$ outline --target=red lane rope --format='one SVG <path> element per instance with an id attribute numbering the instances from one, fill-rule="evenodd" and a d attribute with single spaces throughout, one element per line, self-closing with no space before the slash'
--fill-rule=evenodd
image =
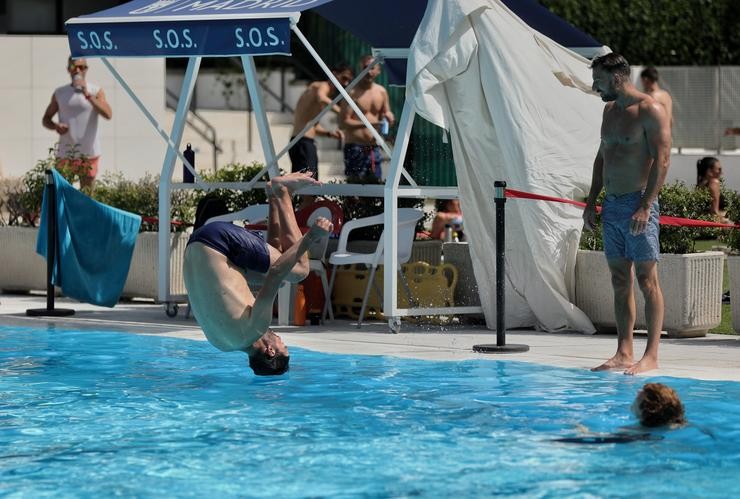
<path id="1" fill-rule="evenodd" d="M 660 225 L 677 226 L 697 227 L 720 228 L 740 228 L 740 224 L 731 224 L 691 219 L 671 216 L 660 215 Z M 585 207 L 586 203 L 569 199 L 555 197 L 536 194 L 507 188 L 504 195 L 509 198 L 515 198 L 539 200 L 569 204 L 580 207 Z M 601 206 L 596 206 L 597 212 L 601 212 Z"/>

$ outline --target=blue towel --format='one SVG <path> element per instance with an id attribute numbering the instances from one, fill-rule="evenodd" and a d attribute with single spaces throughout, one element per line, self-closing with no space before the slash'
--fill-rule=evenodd
<path id="1" fill-rule="evenodd" d="M 124 287 L 141 221 L 140 216 L 97 202 L 70 185 L 56 170 L 52 170 L 56 189 L 56 213 L 58 232 L 58 257 L 55 262 L 52 281 L 55 285 L 60 286 L 65 295 L 81 301 L 103 306 L 112 307 L 116 304 Z M 41 256 L 46 257 L 47 249 L 47 198 L 45 189 L 42 207 L 42 215 L 36 250 Z"/>

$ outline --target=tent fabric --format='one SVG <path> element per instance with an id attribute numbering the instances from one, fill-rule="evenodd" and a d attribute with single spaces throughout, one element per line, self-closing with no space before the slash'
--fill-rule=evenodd
<path id="1" fill-rule="evenodd" d="M 53 171 L 56 195 L 56 215 L 58 246 L 52 280 L 54 284 L 61 287 L 65 295 L 78 300 L 102 306 L 113 307 L 117 302 L 123 290 L 128 273 L 135 243 L 141 222 L 141 217 L 95 201 L 72 186 L 55 170 Z M 42 207 L 42 217 L 38 235 L 36 252 L 43 257 L 47 256 L 47 206 L 48 201 L 45 189 Z"/>
<path id="2" fill-rule="evenodd" d="M 500 0 L 431 0 L 412 45 L 407 84 L 407 98 L 421 116 L 450 131 L 466 231 L 470 238 L 472 262 L 478 279 L 481 301 L 488 324 L 495 324 L 495 238 L 493 193 L 495 180 L 505 180 L 510 188 L 564 198 L 585 198 L 589 188 L 593 162 L 598 146 L 603 102 L 590 91 L 591 79 L 589 61 L 529 27 Z M 572 286 L 576 256 L 582 225 L 582 209 L 543 201 L 511 200 L 506 203 L 506 317 L 508 327 L 534 327 L 547 331 L 573 330 L 594 333 L 592 322 L 575 306 Z"/>

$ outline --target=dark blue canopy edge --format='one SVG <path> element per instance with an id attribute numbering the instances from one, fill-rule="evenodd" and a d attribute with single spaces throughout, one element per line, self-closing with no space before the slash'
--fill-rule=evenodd
<path id="1" fill-rule="evenodd" d="M 134 0 L 110 9 L 68 20 L 66 24 L 72 57 L 110 56 L 115 57 L 173 57 L 290 54 L 290 23 L 301 11 L 319 6 L 332 0 Z"/>
<path id="2" fill-rule="evenodd" d="M 135 0 L 92 14 L 71 19 L 66 23 L 72 57 L 173 57 L 290 54 L 290 25 L 303 10 L 313 9 L 328 20 L 353 33 L 374 48 L 409 48 L 427 7 L 427 0 Z M 554 14 L 534 0 L 503 0 L 504 4 L 530 26 L 564 46 L 572 48 L 600 48 L 601 44 Z M 388 60 L 386 66 L 390 84 L 405 84 L 406 60 Z"/>

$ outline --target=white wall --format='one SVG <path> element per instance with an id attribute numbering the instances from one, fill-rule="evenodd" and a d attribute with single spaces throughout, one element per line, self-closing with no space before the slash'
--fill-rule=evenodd
<path id="1" fill-rule="evenodd" d="M 717 154 L 709 150 L 706 154 L 673 154 L 671 157 L 671 162 L 666 181 L 669 183 L 679 179 L 691 187 L 696 184 L 696 162 L 704 156 L 713 156 L 718 158 L 722 165 L 725 186 L 730 189 L 740 191 L 740 154 Z"/>
<path id="2" fill-rule="evenodd" d="M 39 160 L 47 157 L 49 148 L 57 141 L 57 134 L 41 126 L 41 119 L 55 88 L 69 82 L 66 66 L 69 49 L 65 36 L 10 36 L 2 35 L 0 39 L 0 59 L 6 63 L 6 69 L 0 72 L 0 176 L 17 177 L 22 175 Z M 100 120 L 99 128 L 102 150 L 100 173 L 121 171 L 127 178 L 138 179 L 147 172 L 156 173 L 160 171 L 165 152 L 165 143 L 99 59 L 89 59 L 88 79 L 100 85 L 104 90 L 113 110 L 113 120 Z M 159 122 L 168 131 L 169 121 L 165 112 L 165 59 L 120 59 L 109 59 Z"/>

